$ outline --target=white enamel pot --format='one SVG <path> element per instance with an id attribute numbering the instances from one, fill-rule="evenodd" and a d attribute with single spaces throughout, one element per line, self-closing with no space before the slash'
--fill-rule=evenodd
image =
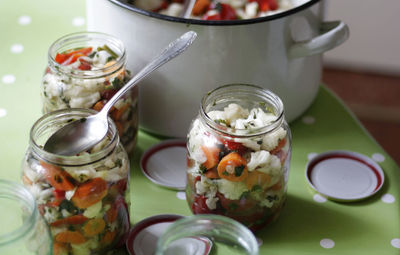
<path id="1" fill-rule="evenodd" d="M 322 66 L 322 53 L 339 45 L 347 39 L 349 34 L 347 25 L 340 21 L 327 22 L 323 20 L 323 1 L 315 0 L 306 1 L 297 7 L 284 12 L 261 18 L 231 21 L 209 21 L 178 18 L 145 11 L 134 7 L 128 0 L 87 0 L 87 20 L 88 30 L 103 32 L 116 36 L 124 42 L 128 52 L 128 68 L 134 72 L 139 70 L 171 41 L 190 29 L 198 33 L 198 37 L 191 47 L 183 54 L 154 72 L 139 85 L 139 105 L 140 127 L 144 130 L 155 134 L 172 137 L 185 137 L 190 123 L 198 111 L 201 99 L 208 91 L 225 84 L 238 83 L 253 84 L 267 88 L 280 96 L 284 104 L 286 117 L 289 122 L 300 116 L 311 104 L 316 96 L 320 85 Z"/>

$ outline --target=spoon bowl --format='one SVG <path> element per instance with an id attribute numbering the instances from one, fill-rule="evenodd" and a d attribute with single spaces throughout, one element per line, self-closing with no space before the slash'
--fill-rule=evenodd
<path id="1" fill-rule="evenodd" d="M 197 35 L 194 31 L 189 31 L 171 43 L 154 59 L 149 63 L 121 88 L 105 105 L 100 112 L 94 115 L 74 121 L 57 130 L 46 142 L 43 149 L 54 154 L 69 156 L 78 154 L 91 148 L 104 139 L 108 130 L 108 112 L 112 107 L 128 90 L 137 85 L 139 81 L 140 81 L 153 71 L 185 51 L 193 42 Z"/>

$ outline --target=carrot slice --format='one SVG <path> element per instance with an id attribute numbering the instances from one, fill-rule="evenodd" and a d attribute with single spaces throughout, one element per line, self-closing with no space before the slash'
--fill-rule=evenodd
<path id="1" fill-rule="evenodd" d="M 73 225 L 82 224 L 88 220 L 88 218 L 82 215 L 73 215 L 56 221 L 51 223 L 50 225 L 53 226 L 68 225 L 66 224 Z"/>
<path id="2" fill-rule="evenodd" d="M 73 185 L 74 179 L 67 172 L 61 169 L 61 168 L 45 162 L 41 160 L 40 164 L 42 167 L 44 174 L 44 176 L 51 186 L 58 190 L 68 191 L 74 189 L 74 183 Z"/>
<path id="3" fill-rule="evenodd" d="M 68 254 L 68 246 L 66 244 L 62 243 L 54 242 L 53 245 L 53 254 L 56 255 Z"/>
<path id="4" fill-rule="evenodd" d="M 87 208 L 92 205 L 100 201 L 106 196 L 107 192 L 107 185 L 106 181 L 101 178 L 94 178 L 84 183 L 77 188 L 71 200 L 77 207 L 82 208 Z"/>
<path id="5" fill-rule="evenodd" d="M 231 152 L 222 158 L 218 165 L 217 170 L 218 170 L 218 174 L 221 178 L 234 182 L 238 182 L 242 181 L 246 179 L 248 175 L 247 164 L 246 160 L 242 157 L 241 157 L 239 153 L 235 152 Z"/>
<path id="6" fill-rule="evenodd" d="M 77 244 L 81 244 L 85 242 L 86 242 L 86 239 L 80 232 L 76 231 L 70 231 L 69 230 L 62 232 L 58 233 L 55 237 L 56 242 L 64 243 Z"/>
<path id="7" fill-rule="evenodd" d="M 210 0 L 197 0 L 194 5 L 192 10 L 192 14 L 196 16 L 198 16 L 206 12 L 206 11 L 211 3 Z"/>
<path id="8" fill-rule="evenodd" d="M 103 100 L 101 100 L 99 101 L 91 108 L 97 111 L 99 111 L 104 107 L 105 103 L 104 104 Z"/>
<path id="9" fill-rule="evenodd" d="M 257 185 L 264 189 L 270 183 L 271 179 L 270 175 L 267 174 L 256 170 L 254 170 L 248 174 L 248 176 L 246 180 L 246 185 L 248 188 L 250 190 Z"/>
<path id="10" fill-rule="evenodd" d="M 116 230 L 112 231 L 107 231 L 103 237 L 101 238 L 100 242 L 105 246 L 106 246 L 112 243 L 116 235 Z"/>
<path id="11" fill-rule="evenodd" d="M 83 229 L 84 233 L 87 237 L 92 237 L 101 233 L 105 228 L 105 221 L 101 218 L 95 218 L 90 220 L 84 225 Z"/>
<path id="12" fill-rule="evenodd" d="M 123 105 L 120 109 L 115 108 L 115 109 L 112 113 L 111 115 L 113 120 L 116 121 L 120 120 L 122 116 L 127 109 L 129 109 L 130 104 L 126 103 L 128 104 Z"/>
<path id="13" fill-rule="evenodd" d="M 75 50 L 71 50 L 64 53 L 64 54 L 68 56 L 68 57 L 76 54 L 80 54 L 79 53 L 87 56 L 88 55 L 91 53 L 92 49 L 92 47 L 85 47 L 87 48 L 83 48 Z"/>
<path id="14" fill-rule="evenodd" d="M 110 209 L 106 212 L 106 219 L 108 223 L 111 223 L 115 221 L 118 215 L 118 211 L 116 206 L 114 205 L 112 205 Z"/>
<path id="15" fill-rule="evenodd" d="M 218 174 L 218 172 L 216 168 L 212 168 L 212 169 L 207 170 L 205 174 L 206 177 L 212 179 L 218 179 L 220 178 Z"/>
<path id="16" fill-rule="evenodd" d="M 210 169 L 216 166 L 217 166 L 219 159 L 219 155 L 220 149 L 217 147 L 213 147 L 201 146 L 201 148 L 206 157 L 206 161 L 202 164 L 206 169 Z"/>

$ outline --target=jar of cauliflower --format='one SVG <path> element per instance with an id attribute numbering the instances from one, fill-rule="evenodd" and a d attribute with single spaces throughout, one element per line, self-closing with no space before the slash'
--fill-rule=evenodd
<path id="1" fill-rule="evenodd" d="M 90 108 L 99 111 L 105 104 L 130 78 L 130 73 L 126 68 L 126 52 L 123 43 L 119 40 L 107 34 L 92 32 L 81 32 L 67 35 L 55 41 L 50 47 L 48 53 L 48 64 L 42 80 L 42 89 L 43 113 L 47 113 L 55 110 L 69 108 Z M 135 147 L 138 128 L 138 112 L 137 108 L 138 88 L 136 87 L 127 92 L 111 109 L 110 114 L 116 125 L 121 141 L 129 155 Z"/>
<path id="2" fill-rule="evenodd" d="M 193 121 L 190 127 L 187 139 L 188 161 L 187 180 L 187 200 L 193 214 L 218 214 L 230 217 L 242 223 L 254 232 L 277 219 L 285 203 L 291 153 L 291 135 L 289 127 L 284 118 L 284 108 L 281 99 L 270 91 L 253 85 L 234 84 L 220 87 L 207 94 L 202 100 L 199 115 Z"/>
<path id="3" fill-rule="evenodd" d="M 129 213 L 129 162 L 127 154 L 120 143 L 117 131 L 113 122 L 109 118 L 109 130 L 106 137 L 99 144 L 87 151 L 74 156 L 64 156 L 53 154 L 43 150 L 43 145 L 54 132 L 70 121 L 87 117 L 96 111 L 85 109 L 65 109 L 52 112 L 43 116 L 33 126 L 30 133 L 30 144 L 22 163 L 22 181 L 35 198 L 39 211 L 49 225 L 53 242 L 53 247 L 54 254 L 102 254 L 115 247 L 123 245 L 130 226 Z"/>

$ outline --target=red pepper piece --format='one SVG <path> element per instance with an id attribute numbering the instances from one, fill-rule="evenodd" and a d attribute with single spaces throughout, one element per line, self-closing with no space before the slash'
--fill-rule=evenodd
<path id="1" fill-rule="evenodd" d="M 211 211 L 208 207 L 206 203 L 206 197 L 202 195 L 199 195 L 194 198 L 194 201 L 191 207 L 194 214 L 207 214 L 211 213 Z"/>
<path id="2" fill-rule="evenodd" d="M 228 4 L 225 4 L 221 3 L 221 12 L 220 12 L 222 20 L 236 20 L 237 18 L 237 16 L 234 8 Z"/>

